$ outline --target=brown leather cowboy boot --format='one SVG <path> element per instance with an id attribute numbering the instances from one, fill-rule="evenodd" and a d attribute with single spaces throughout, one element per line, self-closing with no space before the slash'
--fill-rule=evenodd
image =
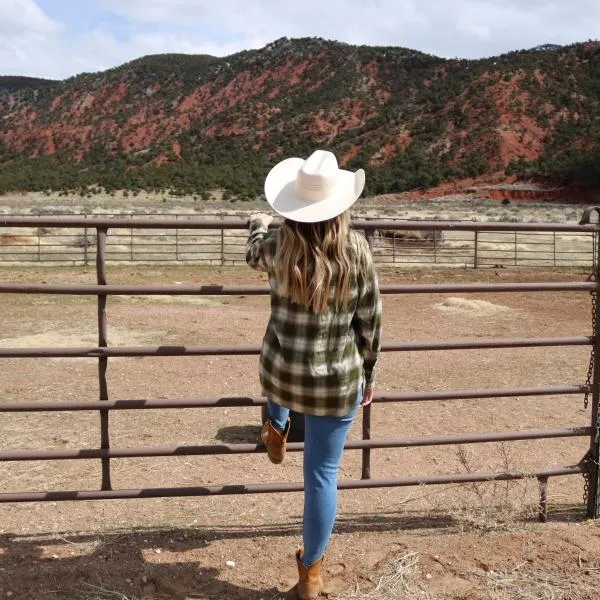
<path id="1" fill-rule="evenodd" d="M 275 464 L 281 464 L 284 459 L 286 451 L 286 443 L 290 428 L 290 419 L 289 419 L 283 432 L 276 428 L 270 419 L 263 424 L 260 436 L 262 441 L 267 449 L 268 456 L 271 462 Z"/>
<path id="2" fill-rule="evenodd" d="M 323 557 L 313 563 L 310 567 L 306 567 L 301 560 L 302 552 L 300 549 L 296 555 L 299 578 L 298 584 L 293 588 L 292 593 L 296 593 L 298 600 L 316 600 L 323 589 L 323 582 L 321 576 L 321 568 L 323 561 Z"/>

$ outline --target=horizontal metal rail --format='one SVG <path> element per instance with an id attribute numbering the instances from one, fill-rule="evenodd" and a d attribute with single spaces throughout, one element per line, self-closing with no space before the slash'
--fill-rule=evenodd
<path id="1" fill-rule="evenodd" d="M 0 293 L 33 294 L 78 295 L 197 295 L 220 296 L 245 296 L 268 295 L 270 291 L 268 286 L 233 286 L 211 285 L 102 285 L 7 283 L 0 283 Z M 379 286 L 382 294 L 465 293 L 548 292 L 594 291 L 599 289 L 600 284 L 593 282 L 566 282 L 513 283 L 497 284 L 475 283 L 453 284 L 387 284 Z"/>
<path id="2" fill-rule="evenodd" d="M 274 484 L 241 484 L 206 486 L 151 488 L 95 491 L 12 492 L 0 494 L 0 503 L 17 502 L 95 500 L 156 498 L 165 497 L 215 496 L 224 495 L 253 494 L 288 492 L 301 492 L 305 489 L 302 483 L 276 483 Z M 338 486 L 339 490 L 420 486 L 499 481 L 512 481 L 533 478 L 544 479 L 552 477 L 582 474 L 588 471 L 582 464 L 566 467 L 524 472 L 513 471 L 509 472 L 439 475 L 339 481 Z"/>
<path id="3" fill-rule="evenodd" d="M 259 355 L 261 350 L 261 345 L 235 346 L 173 346 L 123 347 L 63 347 L 0 348 L 0 358 L 87 358 L 110 357 L 148 357 L 171 356 L 230 356 Z M 381 350 L 385 352 L 434 351 L 545 347 L 587 346 L 594 343 L 594 337 L 581 336 L 562 338 L 490 338 L 483 340 L 418 341 L 414 342 L 392 342 L 383 344 Z"/>
<path id="4" fill-rule="evenodd" d="M 183 220 L 177 219 L 125 218 L 93 218 L 70 217 L 0 216 L 0 225 L 11 227 L 37 227 L 143 229 L 248 229 L 248 220 L 240 219 Z M 379 220 L 354 220 L 351 225 L 357 230 L 445 230 L 468 231 L 503 231 L 516 232 L 523 231 L 538 232 L 542 231 L 553 232 L 593 232 L 600 231 L 600 225 L 596 224 L 581 225 L 572 223 L 510 223 L 502 222 L 401 220 L 397 221 Z"/>
<path id="5" fill-rule="evenodd" d="M 247 407 L 266 405 L 265 397 L 248 397 L 238 396 L 213 399 L 141 399 L 82 401 L 58 401 L 54 402 L 34 401 L 24 401 L 0 403 L 0 413 L 81 411 L 96 410 L 125 410 L 148 409 Z M 582 395 L 591 391 L 591 386 L 585 385 L 576 386 L 555 386 L 551 387 L 457 390 L 445 392 L 428 392 L 380 393 L 374 395 L 374 402 L 381 403 L 484 399 L 513 397 L 571 395 Z"/>
<path id="6" fill-rule="evenodd" d="M 113 458 L 168 457 L 179 456 L 199 456 L 266 453 L 264 444 L 248 444 L 193 445 L 98 449 L 23 450 L 5 451 L 0 452 L 0 461 L 35 461 Z M 573 428 L 515 431 L 496 433 L 452 435 L 442 436 L 428 436 L 408 438 L 388 438 L 348 441 L 344 447 L 347 450 L 378 449 L 439 446 L 444 445 L 471 444 L 578 437 L 589 437 L 593 431 L 590 426 Z M 286 446 L 287 452 L 303 452 L 305 443 L 290 442 Z"/>

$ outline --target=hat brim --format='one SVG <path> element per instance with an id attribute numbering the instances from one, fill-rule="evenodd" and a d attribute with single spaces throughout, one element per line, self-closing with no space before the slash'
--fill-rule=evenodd
<path id="1" fill-rule="evenodd" d="M 328 197 L 316 202 L 300 197 L 296 191 L 296 175 L 306 161 L 300 158 L 290 158 L 281 162 L 271 169 L 265 181 L 265 196 L 270 206 L 280 215 L 293 221 L 309 223 L 314 222 L 319 222 L 334 218 L 349 209 L 359 198 L 364 188 L 365 182 L 365 172 L 361 169 L 354 173 L 349 171 L 339 170 L 334 190 Z"/>

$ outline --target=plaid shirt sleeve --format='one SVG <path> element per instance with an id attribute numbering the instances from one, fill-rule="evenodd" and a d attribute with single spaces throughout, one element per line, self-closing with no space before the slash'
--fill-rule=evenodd
<path id="1" fill-rule="evenodd" d="M 358 347 L 364 361 L 363 365 L 365 376 L 365 387 L 370 388 L 374 387 L 375 379 L 375 365 L 379 357 L 381 342 L 382 303 L 379 289 L 378 280 L 371 253 L 365 241 L 363 250 L 365 260 L 358 274 L 357 282 L 358 286 L 358 298 L 356 310 L 352 323 L 358 338 Z"/>
<path id="2" fill-rule="evenodd" d="M 250 230 L 248 239 L 246 245 L 246 261 L 249 266 L 254 269 L 267 272 L 272 271 L 273 262 L 277 243 L 278 231 L 274 230 L 269 231 L 268 227 L 258 218 L 250 222 Z"/>

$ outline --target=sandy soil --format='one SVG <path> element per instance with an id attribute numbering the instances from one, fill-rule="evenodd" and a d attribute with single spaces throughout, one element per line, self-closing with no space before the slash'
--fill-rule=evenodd
<path id="1" fill-rule="evenodd" d="M 295 582 L 293 554 L 300 542 L 302 495 L 294 494 L 67 503 L 0 504 L 0 598 L 105 599 L 274 599 Z M 339 519 L 327 557 L 326 574 L 331 597 L 351 598 L 373 589 L 391 561 L 413 553 L 417 560 L 400 598 L 596 598 L 600 577 L 600 528 L 583 518 L 583 478 L 569 477 L 550 480 L 550 524 L 536 523 L 537 482 L 530 480 L 512 483 L 341 492 Z M 496 337 L 558 337 L 590 334 L 590 298 L 585 293 L 453 295 L 385 296 L 385 337 L 386 341 Z M 579 384 L 585 381 L 590 351 L 587 347 L 429 353 L 385 353 L 378 374 L 378 391 L 416 391 Z M 260 340 L 270 311 L 265 297 L 195 299 L 109 298 L 109 343 L 116 345 L 254 344 Z M 589 425 L 590 413 L 579 396 L 375 405 L 373 415 L 372 437 L 391 437 Z M 110 399 L 201 397 L 260 394 L 255 357 L 160 358 L 108 360 Z M 577 463 L 588 449 L 586 438 L 374 451 L 372 461 L 373 477 L 564 466 Z M 111 415 L 112 447 L 254 442 L 260 418 L 257 408 L 116 412 Z M 112 460 L 113 487 L 124 488 L 301 480 L 301 454 L 289 454 L 282 468 L 272 466 L 264 455 L 132 459 Z M 0 295 L 0 346 L 94 345 L 96 312 L 95 298 L 4 295 Z M 77 399 L 92 400 L 98 398 L 97 365 L 94 359 L 3 359 L 0 368 L 0 401 Z M 92 448 L 99 444 L 99 419 L 97 413 L 0 414 L 1 449 Z M 99 460 L 0 463 L 0 490 L 99 489 Z M 256 284 L 265 278 L 249 270 L 113 267 L 108 272 L 109 283 L 181 282 Z M 435 281 L 442 277 L 456 281 L 585 280 L 587 272 L 529 272 L 508 270 L 425 272 L 381 271 L 381 282 Z M 3 281 L 95 282 L 92 269 L 3 269 Z M 360 452 L 346 452 L 340 477 L 360 478 Z M 360 422 L 356 422 L 350 437 L 360 438 Z"/>
<path id="2" fill-rule="evenodd" d="M 143 192 L 136 196 L 119 192 L 113 195 L 99 194 L 89 197 L 84 197 L 74 194 L 66 196 L 55 193 L 47 195 L 39 192 L 10 193 L 0 196 L 0 214 L 28 214 L 53 215 L 81 213 L 94 214 L 157 214 L 194 213 L 226 215 L 247 215 L 249 211 L 266 210 L 268 206 L 264 200 L 257 199 L 253 201 L 223 200 L 219 192 L 215 191 L 207 202 L 191 197 L 181 197 Z M 383 218 L 387 217 L 429 219 L 466 219 L 512 221 L 544 221 L 553 222 L 578 221 L 585 205 L 570 203 L 513 203 L 505 205 L 500 202 L 486 199 L 475 194 L 455 194 L 423 199 L 394 194 L 360 198 L 353 208 L 353 213 L 358 216 Z"/>

